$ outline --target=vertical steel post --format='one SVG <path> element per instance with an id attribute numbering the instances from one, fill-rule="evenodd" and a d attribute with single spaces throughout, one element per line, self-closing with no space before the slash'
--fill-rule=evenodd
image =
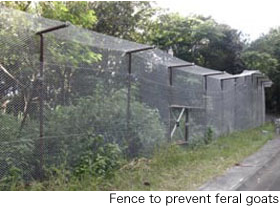
<path id="1" fill-rule="evenodd" d="M 131 82 L 132 64 L 132 54 L 135 53 L 152 49 L 156 48 L 153 46 L 148 46 L 148 47 L 137 49 L 129 51 L 126 52 L 126 53 L 128 56 L 128 84 L 127 101 L 127 106 L 126 110 L 127 114 L 126 121 L 127 125 L 127 140 L 130 140 L 130 127 L 131 111 L 130 106 L 131 108 Z"/>
<path id="2" fill-rule="evenodd" d="M 169 83 L 169 86 L 173 86 L 173 69 L 177 68 L 181 68 L 195 66 L 195 64 L 193 63 L 186 63 L 188 64 L 174 65 L 168 66 Z M 171 115 L 169 115 L 169 125 L 170 131 L 169 131 L 171 139 L 170 137 L 170 141 L 171 140 L 173 135 L 175 131 L 174 128 L 172 131 L 171 123 L 172 119 L 171 121 Z M 184 137 L 186 140 L 186 134 L 187 132 L 185 128 L 185 137 Z M 172 90 L 170 90 L 170 95 L 172 95 Z M 169 105 L 169 109 L 172 110 L 172 109 Z"/>
<path id="3" fill-rule="evenodd" d="M 131 75 L 132 59 L 132 54 L 130 53 L 128 53 L 128 62 L 129 60 L 128 65 L 128 84 L 127 101 L 127 131 L 129 135 L 130 126 L 130 122 L 131 114 L 130 110 L 131 98 Z"/>
<path id="4" fill-rule="evenodd" d="M 207 74 L 202 75 L 204 76 L 204 99 L 203 99 L 205 112 L 204 115 L 205 119 L 204 117 L 204 129 L 205 129 L 203 133 L 206 137 L 206 133 L 209 126 L 208 125 L 208 118 L 209 120 L 208 113 L 208 93 L 207 95 L 208 89 L 208 79 L 206 79 L 210 76 L 212 76 L 221 75 L 225 73 L 223 72 L 216 72 Z"/>
<path id="5" fill-rule="evenodd" d="M 44 38 L 43 34 L 40 34 L 40 62 L 39 81 L 39 112 L 40 130 L 40 137 L 39 135 L 40 141 L 39 145 L 40 157 L 40 162 L 39 171 L 40 179 L 44 178 L 43 177 L 43 160 L 44 154 L 43 156 L 44 150 L 44 144 L 43 140 L 44 130 L 44 104 L 43 106 L 44 98 L 44 75 Z"/>
<path id="6" fill-rule="evenodd" d="M 193 63 L 189 64 L 184 64 L 178 65 L 168 66 L 169 79 L 169 83 L 171 87 L 173 83 L 173 69 L 175 68 L 179 68 L 188 67 L 195 66 L 195 64 Z"/>
<path id="7" fill-rule="evenodd" d="M 185 141 L 187 142 L 188 141 L 189 133 L 189 109 L 185 109 Z"/>
<path id="8" fill-rule="evenodd" d="M 39 156 L 39 177 L 42 181 L 43 176 L 43 172 L 44 148 L 44 139 L 43 141 L 44 133 L 44 38 L 43 34 L 50 32 L 67 27 L 70 25 L 68 24 L 64 24 L 53 27 L 52 27 L 38 32 L 35 34 L 40 36 L 40 56 L 39 61 L 40 59 L 39 79 L 38 77 L 39 83 L 38 89 L 39 97 L 39 119 L 40 123 L 39 134 L 39 147 L 38 152 L 40 153 Z"/>
<path id="9" fill-rule="evenodd" d="M 172 86 L 172 85 L 173 81 L 172 83 L 173 78 L 173 74 L 172 67 L 168 67 L 169 73 L 169 85 Z"/>
<path id="10" fill-rule="evenodd" d="M 237 78 L 234 78 L 234 101 L 235 99 L 234 106 L 234 127 L 236 130 L 236 125 L 237 125 L 236 120 L 237 116 L 236 118 L 237 110 L 237 100 L 236 102 L 237 98 L 237 87 L 236 89 L 237 85 Z"/>

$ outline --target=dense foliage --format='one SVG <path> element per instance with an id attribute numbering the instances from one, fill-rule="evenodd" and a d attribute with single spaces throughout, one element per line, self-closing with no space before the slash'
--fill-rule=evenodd
<path id="1" fill-rule="evenodd" d="M 97 90 L 93 96 L 89 96 L 82 98 L 76 99 L 77 104 L 66 107 L 57 107 L 48 117 L 46 136 L 65 136 L 78 134 L 87 136 L 92 135 L 94 136 L 99 135 L 103 136 L 105 142 L 113 142 L 118 144 L 127 155 L 132 156 L 150 154 L 155 146 L 164 141 L 164 127 L 160 121 L 160 117 L 157 111 L 149 108 L 149 107 L 135 100 L 131 101 L 131 112 L 130 127 L 132 128 L 128 135 L 126 128 L 126 107 L 127 101 L 125 92 L 121 90 L 106 96 L 100 94 L 104 93 Z M 77 154 L 77 152 L 73 152 L 73 154 Z M 73 143 L 74 146 L 77 143 Z"/>
<path id="2" fill-rule="evenodd" d="M 78 176 L 86 174 L 90 174 L 94 176 L 101 176 L 110 174 L 114 169 L 118 168 L 121 160 L 125 157 L 146 156 L 152 153 L 154 147 L 158 146 L 165 140 L 164 129 L 157 111 L 150 108 L 135 100 L 131 103 L 132 112 L 131 117 L 131 127 L 133 130 L 128 133 L 125 129 L 126 123 L 126 104 L 125 93 L 120 91 L 105 97 L 95 91 L 94 95 L 81 98 L 75 100 L 76 104 L 69 106 L 58 106 L 54 111 L 49 111 L 46 115 L 47 121 L 45 127 L 45 132 L 43 154 L 46 169 L 52 166 L 58 167 L 62 165 L 74 174 Z M 0 128 L 1 133 L 0 138 L 0 142 L 1 153 L 0 164 L 6 168 L 0 172 L 0 179 L 7 181 L 12 170 L 22 175 L 21 177 L 29 180 L 37 177 L 37 173 L 40 155 L 36 151 L 36 145 L 38 142 L 38 123 L 31 119 L 27 123 L 19 135 L 20 119 L 10 114 L 0 114 L 1 123 Z"/>
<path id="3" fill-rule="evenodd" d="M 243 64 L 240 59 L 240 55 L 242 51 L 244 43 L 241 39 L 241 34 L 237 30 L 233 29 L 226 25 L 219 24 L 210 17 L 195 16 L 183 17 L 177 14 L 165 14 L 160 16 L 153 23 L 148 32 L 148 39 L 151 44 L 154 44 L 164 50 L 172 49 L 175 56 L 187 61 L 195 63 L 199 65 L 218 70 L 226 71 L 230 73 L 240 73 L 243 69 Z"/>
<path id="4" fill-rule="evenodd" d="M 276 29 L 271 29 L 269 33 L 260 37 L 260 38 L 254 41 L 247 47 L 243 53 L 243 59 L 247 67 L 254 69 L 258 69 L 268 75 L 273 82 L 272 88 L 268 89 L 267 100 L 266 98 L 268 108 L 271 112 L 275 113 L 280 113 L 280 97 L 279 93 L 280 87 L 280 27 Z"/>

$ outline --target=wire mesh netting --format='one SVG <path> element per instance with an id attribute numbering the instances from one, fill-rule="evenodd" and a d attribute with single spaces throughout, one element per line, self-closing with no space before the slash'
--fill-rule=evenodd
<path id="1" fill-rule="evenodd" d="M 264 122 L 264 82 L 269 81 L 258 71 L 248 71 L 234 76 L 194 65 L 176 58 L 158 49 L 101 34 L 71 25 L 61 29 L 38 34 L 38 32 L 61 25 L 61 22 L 46 19 L 10 9 L 0 8 L 0 101 L 1 105 L 0 118 L 0 179 L 5 179 L 15 167 L 26 181 L 41 178 L 44 168 L 64 164 L 68 168 L 74 170 L 84 157 L 104 152 L 109 153 L 116 144 L 127 157 L 147 156 L 158 146 L 167 142 L 185 142 L 190 143 L 203 140 L 211 131 L 215 137 L 225 133 L 257 126 Z M 100 145 L 106 145 L 104 151 L 99 151 Z"/>

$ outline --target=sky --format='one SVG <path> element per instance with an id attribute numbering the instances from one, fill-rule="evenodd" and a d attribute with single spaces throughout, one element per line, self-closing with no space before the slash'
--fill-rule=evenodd
<path id="1" fill-rule="evenodd" d="M 167 1 L 163 0 L 161 1 L 157 1 L 157 5 L 160 7 L 169 9 L 169 11 L 173 12 L 177 12 L 184 16 L 192 14 L 201 14 L 205 16 L 212 16 L 218 23 L 222 23 L 230 25 L 233 28 L 238 30 L 247 35 L 251 41 L 256 39 L 263 34 L 267 33 L 270 28 L 274 28 L 280 25 L 280 0 L 171 0 Z"/>

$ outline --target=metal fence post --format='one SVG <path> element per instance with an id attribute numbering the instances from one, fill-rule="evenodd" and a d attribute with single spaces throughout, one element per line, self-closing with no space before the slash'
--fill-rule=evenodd
<path id="1" fill-rule="evenodd" d="M 40 56 L 39 60 L 40 60 L 39 80 L 39 119 L 40 123 L 39 132 L 39 158 L 39 177 L 42 181 L 43 177 L 44 151 L 44 139 L 43 141 L 44 133 L 44 36 L 43 34 L 51 32 L 60 29 L 64 28 L 69 26 L 69 24 L 63 24 L 58 26 L 52 27 L 38 32 L 35 34 L 40 36 Z"/>
<path id="2" fill-rule="evenodd" d="M 169 86 L 173 86 L 173 69 L 178 68 L 191 67 L 196 65 L 193 63 L 186 63 L 188 64 L 174 65 L 168 66 L 169 83 Z M 172 137 L 176 129 L 176 128 L 175 126 L 172 130 L 171 119 L 171 115 L 169 117 L 169 124 L 170 132 L 169 130 L 170 136 L 170 142 L 172 139 Z M 185 126 L 185 135 L 184 139 L 187 139 L 188 130 L 187 123 Z M 169 109 L 173 109 L 170 106 L 169 104 Z M 170 91 L 171 93 L 172 95 L 172 91 Z M 187 115 L 186 118 L 188 118 Z M 171 111 L 169 112 L 171 113 Z"/>
<path id="3" fill-rule="evenodd" d="M 40 34 L 40 63 L 39 82 L 39 114 L 40 128 L 39 135 L 40 141 L 39 146 L 40 150 L 40 160 L 39 171 L 40 179 L 44 178 L 43 177 L 43 153 L 44 147 L 43 149 L 44 144 L 43 140 L 44 126 L 44 117 L 43 119 L 44 111 L 44 104 L 43 106 L 44 100 L 44 58 L 44 38 L 43 34 Z"/>
<path id="4" fill-rule="evenodd" d="M 128 59 L 129 57 L 128 62 L 128 83 L 127 100 L 127 121 L 126 119 L 127 127 L 127 131 L 131 130 L 130 129 L 130 120 L 131 114 L 130 110 L 131 94 L 131 70 L 132 64 L 131 66 L 132 60 L 132 54 L 130 53 L 128 53 Z"/>
<path id="5" fill-rule="evenodd" d="M 153 46 L 148 46 L 150 47 L 146 47 L 138 49 L 127 51 L 126 53 L 128 56 L 128 85 L 127 98 L 126 121 L 127 137 L 126 141 L 127 139 L 128 145 L 130 141 L 130 128 L 131 110 L 131 82 L 132 64 L 132 53 L 135 53 L 152 49 L 156 48 Z"/>

